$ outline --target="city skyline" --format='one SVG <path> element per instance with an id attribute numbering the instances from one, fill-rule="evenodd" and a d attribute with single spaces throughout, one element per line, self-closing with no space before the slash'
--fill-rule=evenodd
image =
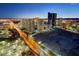
<path id="1" fill-rule="evenodd" d="M 62 17 L 66 17 L 69 18 L 67 17 L 72 18 L 70 17 L 75 18 L 79 18 L 79 13 L 78 12 L 79 8 L 79 4 L 77 3 L 0 3 L 0 18 L 31 18 L 35 17 L 46 18 L 48 17 L 48 12 L 57 13 L 57 17 L 60 17 L 58 18 Z"/>

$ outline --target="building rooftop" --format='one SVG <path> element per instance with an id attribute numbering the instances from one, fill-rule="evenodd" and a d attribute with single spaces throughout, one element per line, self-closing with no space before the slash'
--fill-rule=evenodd
<path id="1" fill-rule="evenodd" d="M 66 31 L 62 29 L 55 28 L 55 29 L 49 32 L 40 33 L 33 36 L 37 41 L 41 41 L 44 45 L 50 49 L 57 55 L 79 55 L 79 51 L 78 53 L 79 47 L 79 34 L 74 33 L 67 31 Z"/>

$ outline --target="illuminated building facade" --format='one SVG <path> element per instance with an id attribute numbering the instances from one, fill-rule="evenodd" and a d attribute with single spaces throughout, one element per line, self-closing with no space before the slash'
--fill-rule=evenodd
<path id="1" fill-rule="evenodd" d="M 40 32 L 48 29 L 47 24 L 48 20 L 45 18 L 46 19 L 38 18 L 33 18 L 31 19 L 21 19 L 19 24 L 20 26 L 20 28 L 24 28 L 26 31 L 31 32 L 35 31 L 36 30 Z"/>

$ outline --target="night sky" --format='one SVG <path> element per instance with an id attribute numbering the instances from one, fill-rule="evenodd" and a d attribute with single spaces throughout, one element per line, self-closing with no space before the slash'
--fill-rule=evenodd
<path id="1" fill-rule="evenodd" d="M 75 18 L 75 17 L 79 18 L 79 4 L 77 3 L 72 3 L 66 4 L 68 3 L 64 4 L 66 3 L 61 4 L 63 3 L 14 3 L 16 4 L 10 3 L 5 3 L 7 4 L 3 3 L 5 4 L 1 3 L 3 4 L 0 3 L 0 18 L 29 18 L 38 17 L 43 18 L 47 18 L 47 14 L 48 12 L 52 12 L 53 14 L 53 12 L 58 14 L 58 17 L 71 17 Z"/>

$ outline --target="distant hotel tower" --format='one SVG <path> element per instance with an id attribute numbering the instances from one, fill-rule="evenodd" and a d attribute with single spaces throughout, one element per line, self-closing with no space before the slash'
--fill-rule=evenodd
<path id="1" fill-rule="evenodd" d="M 52 13 L 48 12 L 48 28 L 51 23 L 52 27 L 55 26 L 56 21 L 57 17 L 57 13 Z"/>

